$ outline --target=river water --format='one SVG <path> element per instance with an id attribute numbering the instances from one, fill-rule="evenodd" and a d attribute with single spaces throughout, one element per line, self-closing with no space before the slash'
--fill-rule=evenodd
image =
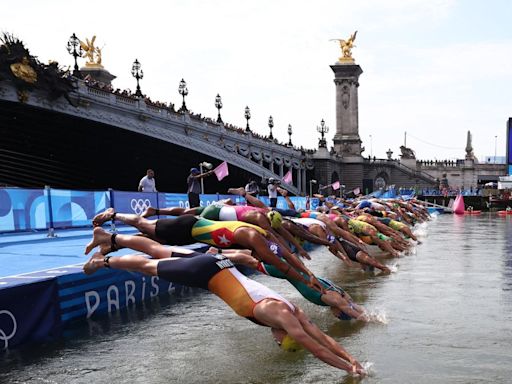
<path id="1" fill-rule="evenodd" d="M 321 362 L 306 352 L 284 353 L 273 342 L 269 331 L 235 315 L 219 299 L 208 293 L 187 294 L 184 298 L 161 298 L 138 308 L 78 325 L 67 337 L 52 343 L 8 352 L 0 356 L 0 383 L 322 383 L 511 383 L 512 376 L 512 217 L 501 218 L 489 213 L 478 216 L 442 215 L 417 229 L 423 243 L 409 255 L 384 261 L 396 270 L 390 277 L 349 270 L 323 249 L 316 249 L 309 265 L 318 275 L 327 277 L 340 284 L 357 300 L 384 321 L 365 325 L 337 320 L 327 310 L 305 302 L 285 281 L 259 276 L 255 278 L 283 294 L 302 307 L 321 328 L 339 341 L 356 357 L 370 367 L 370 375 L 362 379 L 352 377 Z"/>

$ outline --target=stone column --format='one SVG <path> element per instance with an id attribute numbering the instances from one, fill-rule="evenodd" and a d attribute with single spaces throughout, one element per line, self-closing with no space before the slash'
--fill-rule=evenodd
<path id="1" fill-rule="evenodd" d="M 279 166 L 279 175 L 282 180 L 283 175 L 283 171 L 284 163 L 283 161 Z"/>
<path id="2" fill-rule="evenodd" d="M 363 72 L 360 66 L 354 63 L 343 63 L 339 62 L 331 66 L 335 76 L 334 82 L 336 86 L 336 133 L 333 139 L 335 151 L 344 157 L 360 157 L 362 152 L 361 147 L 361 142 L 358 130 L 358 80 L 361 73 Z"/>
<path id="3" fill-rule="evenodd" d="M 300 166 L 297 170 L 297 187 L 300 193 L 301 191 L 302 193 L 302 176 Z"/>

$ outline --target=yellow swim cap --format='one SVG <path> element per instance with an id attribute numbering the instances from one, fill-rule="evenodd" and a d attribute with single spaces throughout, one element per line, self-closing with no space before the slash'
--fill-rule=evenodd
<path id="1" fill-rule="evenodd" d="M 278 228 L 280 228 L 282 223 L 282 217 L 280 213 L 276 211 L 269 211 L 267 214 L 267 216 L 271 224 L 271 227 L 275 229 Z"/>
<path id="2" fill-rule="evenodd" d="M 282 349 L 287 352 L 296 352 L 303 349 L 302 345 L 297 342 L 291 337 L 287 334 L 283 337 L 283 338 L 280 345 L 281 349 Z"/>

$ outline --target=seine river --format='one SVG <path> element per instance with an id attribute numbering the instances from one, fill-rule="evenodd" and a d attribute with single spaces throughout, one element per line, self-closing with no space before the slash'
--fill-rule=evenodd
<path id="1" fill-rule="evenodd" d="M 328 277 L 347 289 L 353 297 L 385 321 L 365 325 L 337 320 L 325 309 L 306 303 L 286 282 L 262 276 L 255 277 L 283 294 L 302 307 L 320 327 L 343 344 L 352 354 L 369 366 L 370 375 L 360 380 L 320 362 L 306 352 L 284 353 L 274 344 L 268 330 L 236 316 L 217 298 L 209 294 L 189 294 L 182 298 L 158 299 L 140 308 L 80 325 L 64 339 L 48 344 L 0 354 L 0 383 L 345 383 L 511 383 L 512 376 L 512 217 L 502 218 L 487 213 L 479 216 L 467 217 L 443 215 L 417 229 L 423 241 L 412 254 L 384 261 L 397 270 L 390 276 L 381 276 L 348 269 L 323 249 L 312 252 L 313 260 L 309 265 L 318 275 Z"/>

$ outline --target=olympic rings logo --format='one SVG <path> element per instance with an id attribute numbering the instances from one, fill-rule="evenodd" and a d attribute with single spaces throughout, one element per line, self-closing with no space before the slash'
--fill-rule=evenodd
<path id="1" fill-rule="evenodd" d="M 148 208 L 152 205 L 149 199 L 132 199 L 130 205 L 131 203 L 131 207 L 135 214 L 140 215 Z"/>
<path id="2" fill-rule="evenodd" d="M 16 333 L 17 329 L 17 324 L 16 319 L 12 313 L 13 312 L 11 312 L 7 310 L 0 310 L 0 316 L 5 315 L 11 318 L 13 324 L 12 327 L 12 331 L 8 334 L 2 329 L 0 329 L 0 340 L 4 342 L 4 348 L 2 349 L 7 349 L 9 344 L 9 340 L 13 338 Z"/>

